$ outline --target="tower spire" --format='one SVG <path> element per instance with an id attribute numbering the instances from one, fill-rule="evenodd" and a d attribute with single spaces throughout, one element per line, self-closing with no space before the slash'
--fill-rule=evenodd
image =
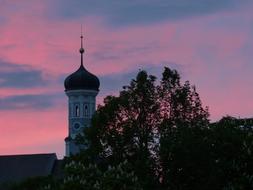
<path id="1" fill-rule="evenodd" d="M 83 39 L 82 28 L 82 24 L 81 27 L 81 37 L 80 35 L 81 41 L 81 47 L 79 51 L 81 54 L 81 66 L 83 66 L 83 55 L 84 51 L 83 44 Z"/>

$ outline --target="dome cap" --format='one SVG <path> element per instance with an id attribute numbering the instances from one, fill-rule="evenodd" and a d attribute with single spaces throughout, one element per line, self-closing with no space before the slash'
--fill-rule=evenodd
<path id="1" fill-rule="evenodd" d="M 65 91 L 74 90 L 92 90 L 99 91 L 100 82 L 99 81 L 98 77 L 97 77 L 88 71 L 87 71 L 83 65 L 83 54 L 85 51 L 83 47 L 83 37 L 81 34 L 81 47 L 79 51 L 81 55 L 81 64 L 78 70 L 73 73 L 66 78 L 64 82 L 65 90 Z"/>

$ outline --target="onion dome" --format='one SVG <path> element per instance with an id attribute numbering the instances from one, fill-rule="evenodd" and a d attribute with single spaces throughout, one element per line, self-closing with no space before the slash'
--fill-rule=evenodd
<path id="1" fill-rule="evenodd" d="M 78 70 L 73 73 L 66 78 L 64 82 L 65 90 L 65 91 L 74 90 L 93 90 L 98 91 L 99 89 L 100 83 L 98 78 L 94 75 L 85 69 L 83 65 L 83 55 L 84 51 L 82 43 L 83 36 L 81 36 L 81 47 L 79 51 L 81 54 L 81 64 Z"/>

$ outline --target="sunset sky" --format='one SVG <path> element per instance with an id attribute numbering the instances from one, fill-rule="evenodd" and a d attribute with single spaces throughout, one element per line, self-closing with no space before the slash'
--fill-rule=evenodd
<path id="1" fill-rule="evenodd" d="M 6 154 L 41 153 L 56 152 L 60 159 L 64 154 L 64 139 L 67 135 L 67 97 L 64 92 L 63 80 L 80 66 L 80 27 L 82 23 L 84 32 L 84 45 L 86 50 L 84 62 L 86 68 L 99 77 L 101 84 L 97 103 L 101 103 L 106 95 L 117 94 L 123 85 L 127 85 L 140 69 L 147 70 L 149 74 L 160 76 L 164 66 L 179 70 L 183 81 L 188 80 L 195 85 L 204 105 L 209 107 L 211 121 L 219 120 L 222 116 L 229 115 L 237 117 L 252 117 L 253 105 L 253 1 L 248 0 L 107 0 L 0 0 L 0 145 L 0 155 Z"/>

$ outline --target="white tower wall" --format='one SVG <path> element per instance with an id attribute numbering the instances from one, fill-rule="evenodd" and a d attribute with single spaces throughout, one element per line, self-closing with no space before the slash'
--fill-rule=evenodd
<path id="1" fill-rule="evenodd" d="M 98 93 L 98 91 L 92 90 L 70 90 L 65 92 L 68 97 L 68 137 L 65 139 L 66 143 L 66 156 L 74 155 L 75 154 L 79 153 L 81 148 L 85 148 L 75 143 L 76 137 L 79 134 L 83 134 L 83 129 L 86 127 L 90 127 L 91 123 L 91 119 L 95 111 L 96 103 L 96 97 Z"/>

